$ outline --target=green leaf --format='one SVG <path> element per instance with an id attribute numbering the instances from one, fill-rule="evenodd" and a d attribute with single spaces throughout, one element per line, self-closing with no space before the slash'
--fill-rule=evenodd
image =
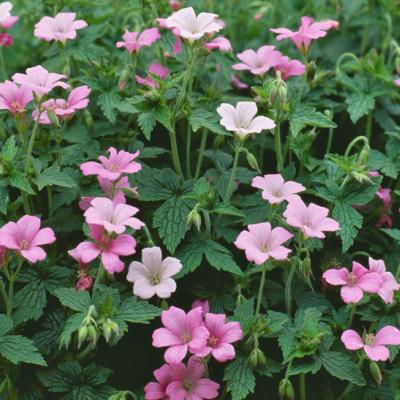
<path id="1" fill-rule="evenodd" d="M 348 105 L 347 109 L 350 115 L 351 120 L 354 124 L 363 116 L 368 114 L 373 109 L 375 105 L 375 101 L 374 96 L 369 94 L 365 93 L 358 92 L 360 93 L 354 93 L 346 97 L 346 104 Z"/>
<path id="2" fill-rule="evenodd" d="M 34 195 L 35 193 L 27 180 L 25 176 L 22 172 L 14 170 L 15 171 L 12 171 L 8 177 L 9 183 L 10 185 L 27 193 L 30 194 Z"/>
<path id="3" fill-rule="evenodd" d="M 320 359 L 324 368 L 333 376 L 341 380 L 346 380 L 356 385 L 361 386 L 365 385 L 366 382 L 361 372 L 359 367 L 354 363 L 349 355 L 343 353 L 337 352 L 326 352 L 320 355 Z"/>
<path id="4" fill-rule="evenodd" d="M 65 314 L 61 308 L 58 308 L 53 311 L 45 315 L 41 328 L 33 337 L 33 341 L 35 345 L 39 350 L 43 354 L 48 355 L 56 352 L 59 346 L 59 340 L 62 333 L 63 327 L 65 320 Z"/>
<path id="5" fill-rule="evenodd" d="M 117 91 L 113 90 L 109 92 L 103 92 L 98 96 L 97 103 L 100 107 L 104 114 L 107 119 L 113 124 L 116 122 L 117 111 L 116 108 L 120 104 L 121 100 L 120 96 Z"/>
<path id="6" fill-rule="evenodd" d="M 115 316 L 115 317 L 127 322 L 147 324 L 151 320 L 160 315 L 161 310 L 145 301 L 141 301 L 135 297 L 130 297 L 123 302 L 120 306 Z"/>
<path id="7" fill-rule="evenodd" d="M 245 214 L 237 208 L 232 205 L 229 203 L 218 203 L 212 208 L 211 213 L 234 216 L 243 217 L 245 216 Z"/>
<path id="8" fill-rule="evenodd" d="M 13 327 L 13 323 L 12 319 L 8 317 L 4 314 L 0 314 L 0 336 L 3 336 L 9 332 Z"/>
<path id="9" fill-rule="evenodd" d="M 46 362 L 33 344 L 31 340 L 23 336 L 19 335 L 7 335 L 0 337 L 0 354 L 9 361 L 14 364 L 25 363 L 34 364 L 42 366 L 47 366 Z"/>
<path id="10" fill-rule="evenodd" d="M 233 259 L 230 251 L 223 246 L 216 242 L 207 239 L 205 248 L 203 252 L 207 260 L 211 266 L 218 270 L 222 270 L 228 272 L 238 275 L 244 275 L 240 268 Z"/>
<path id="11" fill-rule="evenodd" d="M 219 118 L 217 114 L 214 114 L 203 109 L 197 109 L 192 112 L 192 114 L 187 118 L 194 132 L 197 132 L 201 128 L 205 128 L 209 130 L 214 133 L 221 135 L 230 135 L 219 123 Z"/>
<path id="12" fill-rule="evenodd" d="M 398 229 L 381 229 L 381 230 L 393 239 L 399 242 L 400 242 L 400 230 Z"/>
<path id="13" fill-rule="evenodd" d="M 18 148 L 16 145 L 15 138 L 15 137 L 11 135 L 4 144 L 1 150 L 1 154 L 3 158 L 9 161 L 15 160 L 14 159 L 17 154 Z"/>
<path id="14" fill-rule="evenodd" d="M 74 288 L 60 288 L 55 291 L 55 295 L 60 301 L 63 305 L 75 311 L 83 312 L 87 311 L 91 304 L 90 296 L 88 292 L 83 290 L 78 291 Z"/>
<path id="15" fill-rule="evenodd" d="M 238 321 L 244 333 L 248 333 L 251 327 L 254 320 L 254 313 L 255 309 L 254 304 L 254 297 L 244 300 L 240 305 L 236 307 L 233 318 L 230 319 L 233 321 Z"/>
<path id="16" fill-rule="evenodd" d="M 9 198 L 8 191 L 6 187 L 0 187 L 0 211 L 3 215 L 7 216 L 7 209 Z"/>
<path id="17" fill-rule="evenodd" d="M 155 119 L 161 124 L 169 131 L 171 131 L 174 129 L 171 123 L 172 114 L 171 113 L 170 109 L 164 104 L 157 106 L 154 111 Z"/>
<path id="18" fill-rule="evenodd" d="M 225 369 L 224 379 L 227 383 L 227 389 L 231 394 L 232 400 L 241 400 L 246 398 L 249 394 L 254 392 L 255 384 L 255 378 L 253 370 L 251 367 L 247 358 L 239 354 L 238 354 L 233 362 L 228 365 Z"/>
<path id="19" fill-rule="evenodd" d="M 163 203 L 154 213 L 153 226 L 158 229 L 158 232 L 168 250 L 173 253 L 186 234 L 187 218 L 189 211 L 189 209 L 184 201 L 178 197 L 172 197 Z"/>
<path id="20" fill-rule="evenodd" d="M 151 134 L 156 125 L 156 118 L 155 114 L 153 110 L 149 111 L 151 112 L 144 112 L 139 115 L 138 119 L 138 123 L 143 133 L 147 140 L 150 140 L 151 136 Z"/>
<path id="21" fill-rule="evenodd" d="M 36 182 L 39 190 L 42 190 L 44 187 L 53 185 L 70 188 L 77 186 L 74 180 L 71 176 L 64 172 L 60 171 L 59 166 L 55 164 L 45 170 L 37 177 Z"/>

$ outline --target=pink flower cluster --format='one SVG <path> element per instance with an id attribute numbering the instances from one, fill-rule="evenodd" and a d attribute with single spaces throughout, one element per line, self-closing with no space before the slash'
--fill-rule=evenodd
<path id="1" fill-rule="evenodd" d="M 13 36 L 8 33 L 2 31 L 6 31 L 12 28 L 19 19 L 19 17 L 11 15 L 12 5 L 10 2 L 2 2 L 0 5 L 0 46 L 5 47 L 10 47 L 13 43 Z"/>
<path id="2" fill-rule="evenodd" d="M 391 272 L 386 271 L 386 267 L 383 260 L 375 260 L 369 257 L 369 270 L 357 262 L 353 262 L 351 273 L 346 268 L 334 269 L 330 269 L 324 272 L 323 279 L 328 283 L 335 286 L 342 286 L 340 293 L 343 301 L 346 303 L 358 303 L 363 298 L 364 292 L 369 293 L 375 293 L 387 304 L 392 303 L 394 298 L 394 292 L 400 290 L 400 286 Z"/>
<path id="3" fill-rule="evenodd" d="M 133 160 L 138 156 L 139 152 L 132 154 L 122 150 L 118 152 L 113 148 L 109 148 L 110 157 L 100 156 L 98 162 L 89 161 L 81 165 L 81 170 L 84 175 L 96 175 L 100 184 L 105 193 L 105 197 L 85 198 L 80 203 L 85 210 L 85 218 L 89 228 L 89 235 L 91 240 L 82 242 L 74 249 L 68 252 L 81 265 L 80 269 L 100 256 L 102 264 L 108 273 L 121 272 L 124 268 L 124 263 L 120 260 L 120 256 L 126 256 L 134 254 L 136 250 L 136 240 L 126 232 L 127 227 L 136 230 L 143 228 L 144 223 L 133 216 L 140 210 L 135 207 L 126 204 L 126 199 L 122 188 L 133 191 L 128 182 L 127 174 L 137 173 L 141 168 L 141 164 Z"/>
<path id="4" fill-rule="evenodd" d="M 211 356 L 219 362 L 225 362 L 235 357 L 235 350 L 232 344 L 242 339 L 243 334 L 239 322 L 226 322 L 226 314 L 214 314 L 209 312 L 208 302 L 204 307 L 197 306 L 198 302 L 192 310 L 187 313 L 183 310 L 173 306 L 161 313 L 161 319 L 164 327 L 155 330 L 153 334 L 153 346 L 160 348 L 167 347 L 164 357 L 167 364 L 153 372 L 157 382 L 151 382 L 145 386 L 145 400 L 168 398 L 172 400 L 187 399 L 215 399 L 218 395 L 219 384 L 205 377 L 205 366 Z M 192 355 L 186 365 L 182 362 L 189 351 Z"/>

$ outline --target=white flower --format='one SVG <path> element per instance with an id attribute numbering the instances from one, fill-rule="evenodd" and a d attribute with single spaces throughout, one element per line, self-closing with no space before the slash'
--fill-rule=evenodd
<path id="1" fill-rule="evenodd" d="M 4 21 L 5 20 L 11 16 L 11 14 L 12 4 L 9 2 L 3 2 L 1 3 L 0 4 L 0 22 Z"/>

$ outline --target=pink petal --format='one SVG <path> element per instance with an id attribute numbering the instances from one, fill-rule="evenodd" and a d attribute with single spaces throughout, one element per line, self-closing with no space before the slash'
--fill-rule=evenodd
<path id="1" fill-rule="evenodd" d="M 348 329 L 349 330 L 344 331 L 341 336 L 341 340 L 345 346 L 347 350 L 356 350 L 361 349 L 364 345 L 364 344 L 360 336 L 356 331 Z"/>

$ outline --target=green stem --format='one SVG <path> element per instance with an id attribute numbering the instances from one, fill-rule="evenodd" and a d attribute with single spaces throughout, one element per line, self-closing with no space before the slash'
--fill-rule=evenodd
<path id="1" fill-rule="evenodd" d="M 146 244 L 150 247 L 153 247 L 154 246 L 154 242 L 152 238 L 152 236 L 147 226 L 145 225 L 143 228 L 144 231 L 147 238 L 148 243 Z"/>
<path id="2" fill-rule="evenodd" d="M 233 164 L 230 177 L 224 199 L 225 202 L 228 202 L 233 192 L 234 183 L 236 175 L 236 173 L 238 165 L 239 156 L 242 149 L 242 142 L 239 141 L 235 143 L 235 151 Z"/>
<path id="3" fill-rule="evenodd" d="M 41 107 L 41 102 L 39 102 L 38 107 L 38 115 L 36 120 L 35 121 L 33 129 L 30 138 L 27 151 L 27 155 L 25 167 L 25 175 L 27 174 L 31 163 L 32 155 L 35 139 L 39 130 L 39 120 L 42 112 Z"/>
<path id="4" fill-rule="evenodd" d="M 329 128 L 328 138 L 326 150 L 325 154 L 329 154 L 331 150 L 333 139 L 333 128 Z"/>
<path id="5" fill-rule="evenodd" d="M 190 123 L 188 121 L 187 125 L 186 150 L 186 175 L 188 179 L 191 179 L 192 175 L 191 174 L 191 147 L 192 131 Z"/>
<path id="6" fill-rule="evenodd" d="M 98 285 L 99 285 L 101 280 L 103 276 L 104 270 L 103 264 L 101 262 L 98 268 L 94 284 L 93 283 L 92 294 L 94 294 L 98 289 Z"/>
<path id="7" fill-rule="evenodd" d="M 283 161 L 281 141 L 280 123 L 278 121 L 274 130 L 274 138 L 275 144 L 276 160 L 277 164 L 276 165 L 277 171 L 280 172 L 283 168 Z"/>
<path id="8" fill-rule="evenodd" d="M 351 308 L 349 319 L 347 326 L 347 328 L 348 330 L 351 326 L 353 322 L 357 306 L 357 304 L 356 303 L 352 303 Z"/>
<path id="9" fill-rule="evenodd" d="M 364 142 L 364 146 L 365 146 L 369 145 L 369 141 L 367 137 L 365 136 L 358 136 L 350 142 L 350 143 L 347 147 L 344 155 L 345 157 L 349 155 L 351 150 L 355 145 L 356 144 L 361 141 Z"/>
<path id="10" fill-rule="evenodd" d="M 177 142 L 175 129 L 169 132 L 172 157 L 173 164 L 176 172 L 182 180 L 184 180 L 184 176 L 182 171 Z"/>
<path id="11" fill-rule="evenodd" d="M 260 283 L 257 300 L 255 315 L 256 315 L 256 319 L 259 316 L 261 307 L 262 300 L 264 292 L 264 288 L 266 279 L 266 272 L 267 270 L 265 262 L 262 266 L 261 280 Z"/>
<path id="12" fill-rule="evenodd" d="M 297 262 L 292 262 L 289 272 L 286 282 L 285 289 L 285 294 L 286 312 L 290 317 L 291 315 L 291 288 L 294 276 L 296 265 Z"/>
<path id="13" fill-rule="evenodd" d="M 372 128 L 373 116 L 373 112 L 370 112 L 367 117 L 366 122 L 366 137 L 368 140 L 368 142 L 370 142 L 372 133 Z"/>
<path id="14" fill-rule="evenodd" d="M 8 314 L 8 298 L 6 290 L 4 284 L 2 280 L 0 280 L 0 291 L 2 295 L 5 307 Z"/>
<path id="15" fill-rule="evenodd" d="M 207 141 L 208 134 L 208 130 L 204 128 L 202 131 L 202 135 L 201 140 L 199 154 L 196 167 L 195 174 L 194 178 L 197 179 L 199 178 L 201 171 L 202 164 Z"/>
<path id="16" fill-rule="evenodd" d="M 210 215 L 207 211 L 203 210 L 202 211 L 204 217 L 206 230 L 206 236 L 209 240 L 211 237 L 211 226 Z"/>
<path id="17" fill-rule="evenodd" d="M 7 77 L 7 73 L 5 63 L 3 51 L 3 49 L 0 45 L 0 64 L 2 80 L 5 80 Z"/>
<path id="18" fill-rule="evenodd" d="M 8 296 L 7 311 L 7 316 L 10 317 L 12 316 L 13 305 L 14 291 L 14 287 L 16 279 L 24 261 L 22 257 L 21 257 L 19 261 L 18 267 L 16 269 L 14 273 L 10 275 L 9 282 Z"/>
<path id="19" fill-rule="evenodd" d="M 300 400 L 306 400 L 306 384 L 305 375 L 304 373 L 300 373 L 299 381 L 300 389 Z"/>

